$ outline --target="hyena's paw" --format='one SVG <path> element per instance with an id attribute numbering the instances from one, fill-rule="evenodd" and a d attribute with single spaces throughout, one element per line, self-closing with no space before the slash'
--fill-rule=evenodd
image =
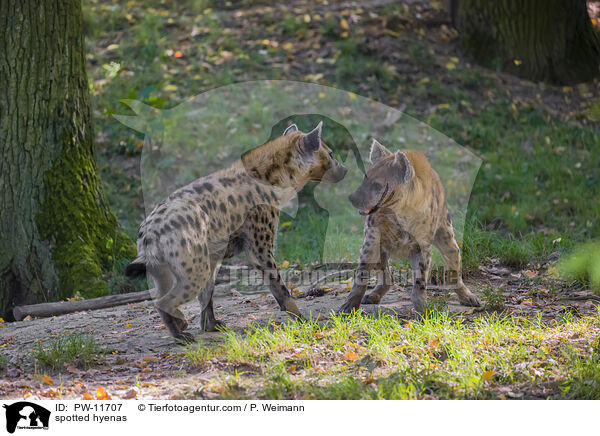
<path id="1" fill-rule="evenodd" d="M 362 299 L 361 304 L 379 304 L 381 300 L 381 296 L 377 294 L 373 293 L 365 295 Z"/>
<path id="2" fill-rule="evenodd" d="M 413 304 L 414 308 L 417 312 L 425 312 L 426 308 L 426 297 L 424 292 L 416 291 L 418 292 L 413 292 L 411 295 L 411 300 Z"/>
<path id="3" fill-rule="evenodd" d="M 186 330 L 188 327 L 188 323 L 186 319 L 182 318 L 174 318 L 174 322 L 177 327 L 180 331 Z"/>
<path id="4" fill-rule="evenodd" d="M 185 346 L 186 345 L 191 344 L 196 342 L 195 338 L 192 334 L 185 332 L 179 332 L 178 334 L 174 336 L 174 339 L 177 344 Z"/>
<path id="5" fill-rule="evenodd" d="M 207 322 L 202 325 L 202 330 L 206 332 L 211 332 L 223 330 L 226 326 L 225 322 L 216 319 L 212 322 Z"/>
<path id="6" fill-rule="evenodd" d="M 465 288 L 466 289 L 458 293 L 458 298 L 460 303 L 465 306 L 478 307 L 482 306 L 478 299 L 472 292 Z"/>
<path id="7" fill-rule="evenodd" d="M 358 311 L 360 307 L 360 300 L 355 299 L 355 298 L 350 297 L 346 299 L 346 300 L 343 304 L 338 311 L 338 314 L 351 314 L 353 310 Z"/>

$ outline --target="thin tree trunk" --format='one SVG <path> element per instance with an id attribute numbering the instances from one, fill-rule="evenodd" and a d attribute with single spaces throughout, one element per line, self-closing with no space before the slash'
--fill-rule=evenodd
<path id="1" fill-rule="evenodd" d="M 26 0 L 0 0 L 0 298 L 0 314 L 6 315 L 13 305 L 50 301 L 71 296 L 78 291 L 83 296 L 97 296 L 105 293 L 106 285 L 101 279 L 102 272 L 118 257 L 132 257 L 135 252 L 132 242 L 117 232 L 116 218 L 108 209 L 97 179 L 88 85 L 85 67 L 81 4 L 79 0 L 48 1 Z"/>
<path id="2" fill-rule="evenodd" d="M 458 27 L 463 47 L 478 63 L 536 81 L 546 81 L 557 84 L 569 84 L 588 81 L 600 75 L 600 39 L 590 20 L 585 0 L 458 0 Z"/>

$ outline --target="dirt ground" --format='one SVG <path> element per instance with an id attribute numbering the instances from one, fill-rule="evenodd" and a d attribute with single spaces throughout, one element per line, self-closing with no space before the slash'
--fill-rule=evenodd
<path id="1" fill-rule="evenodd" d="M 138 398 L 152 398 L 173 399 L 192 396 L 210 376 L 210 372 L 199 372 L 185 361 L 183 348 L 175 344 L 166 331 L 150 300 L 142 303 L 40 319 L 27 319 L 23 321 L 3 324 L 0 330 L 0 352 L 9 363 L 3 371 L 0 389 L 0 398 L 52 398 L 79 399 L 97 396 L 98 388 L 102 387 L 113 399 Z M 524 316 L 541 316 L 547 322 L 568 312 L 578 316 L 593 312 L 600 299 L 588 291 L 565 286 L 557 287 L 555 282 L 534 271 L 513 271 L 497 266 L 487 266 L 466 280 L 467 285 L 485 302 L 485 289 L 498 289 L 503 311 Z M 259 289 L 254 293 L 240 293 L 235 282 L 217 284 L 215 291 L 215 314 L 233 331 L 241 333 L 252 323 L 284 323 L 288 321 L 287 315 L 279 311 L 274 299 L 266 289 Z M 59 371 L 39 366 L 34 357 L 39 341 L 44 346 L 54 338 L 71 333 L 91 334 L 106 351 L 91 368 L 82 369 L 68 363 Z M 298 305 L 305 316 L 324 319 L 342 303 L 350 287 L 348 279 L 322 285 L 327 288 L 321 296 L 304 296 L 308 286 L 295 288 L 293 292 L 299 296 Z M 401 318 L 408 320 L 415 317 L 410 302 L 409 289 L 405 286 L 395 286 L 384 298 L 380 306 L 363 306 L 364 311 L 372 314 L 378 310 L 395 314 Z M 431 290 L 428 299 L 454 313 L 460 312 L 468 319 L 491 309 L 489 303 L 480 309 L 461 306 L 451 291 Z M 189 331 L 205 344 L 222 340 L 224 332 L 202 333 L 199 327 L 199 304 L 195 301 L 181 307 L 190 324 Z"/>

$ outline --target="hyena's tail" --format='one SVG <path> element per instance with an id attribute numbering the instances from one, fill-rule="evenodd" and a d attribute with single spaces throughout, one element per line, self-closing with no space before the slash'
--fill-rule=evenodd
<path id="1" fill-rule="evenodd" d="M 137 278 L 146 276 L 146 261 L 144 257 L 139 257 L 125 267 L 125 275 L 130 278 Z"/>

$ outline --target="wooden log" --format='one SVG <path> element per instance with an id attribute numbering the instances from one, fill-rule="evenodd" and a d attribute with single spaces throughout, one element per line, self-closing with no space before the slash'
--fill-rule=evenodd
<path id="1" fill-rule="evenodd" d="M 43 303 L 31 305 L 17 306 L 13 308 L 13 315 L 16 321 L 20 321 L 29 315 L 33 317 L 47 317 L 71 313 L 79 311 L 94 310 L 143 301 L 153 299 L 149 291 L 142 291 L 123 294 L 112 295 L 91 299 L 60 302 L 55 302 Z"/>

